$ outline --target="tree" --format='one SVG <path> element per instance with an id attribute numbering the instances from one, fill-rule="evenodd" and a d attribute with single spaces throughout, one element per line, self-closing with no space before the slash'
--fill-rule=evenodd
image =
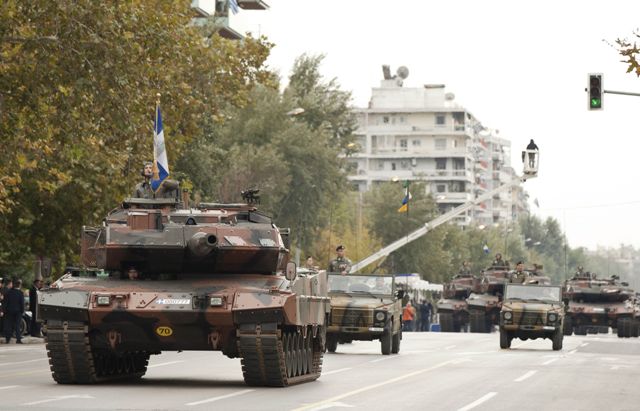
<path id="1" fill-rule="evenodd" d="M 26 1 L 6 0 L 0 8 L 0 139 L 3 149 L 0 153 L 0 263 L 12 265 L 24 263 L 34 255 L 49 255 L 60 264 L 76 255 L 81 225 L 96 223 L 126 195 L 139 177 L 141 162 L 152 155 L 152 119 L 156 93 L 162 93 L 163 110 L 170 163 L 205 125 L 218 121 L 222 104 L 243 105 L 253 83 L 270 78 L 262 66 L 271 46 L 266 41 L 249 38 L 242 42 L 231 42 L 216 36 L 207 46 L 190 22 L 191 13 L 188 2 L 148 2 L 140 0 L 124 2 L 67 1 Z"/>

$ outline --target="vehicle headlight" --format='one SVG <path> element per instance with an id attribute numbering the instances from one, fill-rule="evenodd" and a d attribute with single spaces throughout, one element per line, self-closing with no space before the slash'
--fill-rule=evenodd
<path id="1" fill-rule="evenodd" d="M 110 296 L 98 296 L 96 300 L 97 305 L 101 306 L 110 305 Z"/>
<path id="2" fill-rule="evenodd" d="M 548 316 L 549 323 L 550 322 L 555 322 L 558 318 L 556 314 L 554 313 L 550 313 Z"/>
<path id="3" fill-rule="evenodd" d="M 210 297 L 210 306 L 222 306 L 223 304 L 223 298 L 218 296 L 219 297 Z"/>
<path id="4" fill-rule="evenodd" d="M 508 311 L 506 312 L 504 312 L 503 317 L 506 320 L 511 320 L 512 318 L 512 312 Z"/>
<path id="5" fill-rule="evenodd" d="M 375 316 L 377 322 L 378 321 L 384 321 L 386 317 L 386 316 L 385 312 L 377 312 Z"/>

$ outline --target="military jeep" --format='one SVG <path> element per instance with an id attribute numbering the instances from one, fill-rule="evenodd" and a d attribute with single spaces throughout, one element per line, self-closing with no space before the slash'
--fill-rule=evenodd
<path id="1" fill-rule="evenodd" d="M 560 286 L 506 284 L 504 298 L 500 314 L 500 347 L 504 349 L 509 348 L 514 337 L 522 340 L 542 338 L 548 338 L 552 340 L 552 350 L 562 350 L 564 309 L 561 290 Z"/>
<path id="2" fill-rule="evenodd" d="M 402 338 L 402 326 L 401 321 L 402 313 L 401 290 L 396 291 L 395 278 L 389 275 L 372 275 L 329 273 L 328 278 L 328 289 L 331 300 L 331 309 L 327 325 L 327 341 L 326 345 L 329 352 L 335 352 L 339 343 L 348 343 L 354 340 L 380 340 L 382 354 L 398 353 L 400 349 L 400 342 Z"/>

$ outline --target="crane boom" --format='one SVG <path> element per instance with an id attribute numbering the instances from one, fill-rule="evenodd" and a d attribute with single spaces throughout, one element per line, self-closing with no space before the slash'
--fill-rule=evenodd
<path id="1" fill-rule="evenodd" d="M 524 173 L 523 177 L 517 177 L 506 183 L 492 190 L 445 213 L 426 223 L 420 228 L 399 239 L 383 248 L 375 253 L 356 263 L 350 268 L 350 273 L 354 273 L 374 262 L 379 259 L 387 256 L 394 251 L 411 242 L 421 237 L 431 230 L 447 222 L 476 205 L 491 198 L 497 194 L 521 183 L 529 179 L 537 176 L 537 172 L 539 157 L 538 151 L 528 150 L 523 151 Z"/>

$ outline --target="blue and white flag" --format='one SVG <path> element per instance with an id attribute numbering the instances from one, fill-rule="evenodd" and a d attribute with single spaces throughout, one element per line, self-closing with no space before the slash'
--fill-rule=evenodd
<path id="1" fill-rule="evenodd" d="M 489 254 L 490 252 L 490 250 L 487 244 L 485 243 L 483 246 L 483 250 L 485 254 Z"/>
<path id="2" fill-rule="evenodd" d="M 231 10 L 233 14 L 238 14 L 239 10 L 239 6 L 238 5 L 237 0 L 229 0 L 229 7 Z"/>
<path id="3" fill-rule="evenodd" d="M 156 193 L 165 179 L 166 180 L 169 176 L 169 169 L 164 138 L 163 125 L 161 113 L 159 104 L 156 108 L 156 114 L 154 124 L 154 174 L 151 180 L 151 187 Z"/>

